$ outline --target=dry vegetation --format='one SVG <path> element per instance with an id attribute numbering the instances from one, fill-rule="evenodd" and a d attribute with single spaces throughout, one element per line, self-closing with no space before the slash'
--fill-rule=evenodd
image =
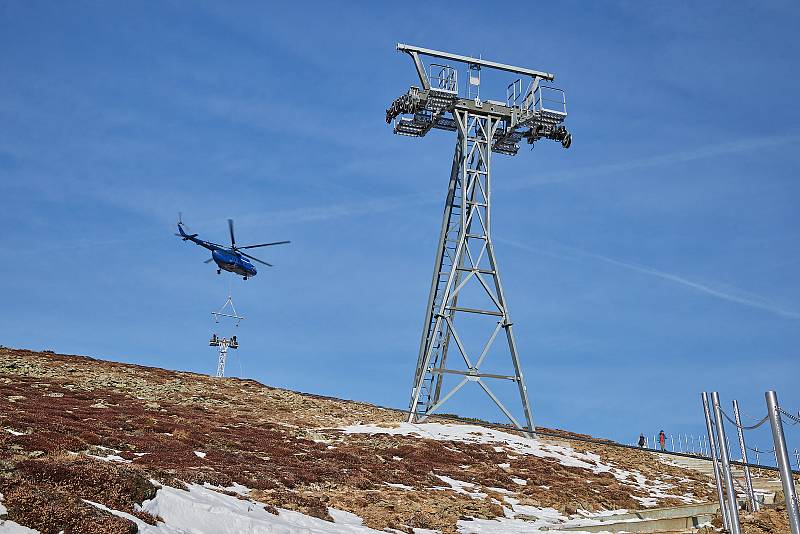
<path id="1" fill-rule="evenodd" d="M 253 496 L 274 512 L 274 507 L 293 509 L 327 520 L 329 505 L 363 516 L 366 525 L 379 529 L 421 527 L 453 532 L 458 519 L 502 517 L 502 495 L 491 487 L 513 491 L 522 504 L 555 507 L 568 515 L 578 510 L 638 508 L 635 498 L 649 496 L 633 483 L 531 455 L 513 455 L 488 445 L 388 435 L 345 435 L 336 428 L 360 422 L 392 424 L 401 421 L 401 414 L 365 404 L 296 393 L 268 387 L 251 380 L 210 378 L 206 376 L 102 361 L 81 357 L 0 348 L 0 492 L 4 495 L 8 518 L 46 533 L 97 533 L 110 534 L 135 532 L 135 525 L 83 502 L 82 498 L 134 514 L 134 505 L 154 496 L 156 489 L 149 480 L 177 486 L 193 482 L 227 486 L 235 482 L 253 489 Z M 709 480 L 697 473 L 665 465 L 646 452 L 571 441 L 574 449 L 599 454 L 605 463 L 674 485 L 673 498 L 662 498 L 659 504 L 679 503 L 678 496 L 688 493 L 703 501 L 712 496 Z M 470 483 L 489 496 L 481 500 L 451 491 L 430 491 L 444 485 L 439 475 Z M 111 462 L 94 458 L 114 454 L 131 463 Z M 413 490 L 390 488 L 387 483 L 404 484 Z M 156 519 L 138 511 L 139 517 L 151 523 Z M 528 481 L 523 487 L 512 479 Z M 207 453 L 201 459 L 193 451 Z"/>
<path id="2" fill-rule="evenodd" d="M 789 525 L 785 507 L 779 506 L 775 507 L 769 507 L 754 513 L 746 513 L 742 511 L 740 514 L 740 523 L 743 534 L 789 534 L 791 530 Z M 721 516 L 718 512 L 712 521 L 712 526 L 701 529 L 697 534 L 715 534 L 723 529 L 723 521 Z"/>

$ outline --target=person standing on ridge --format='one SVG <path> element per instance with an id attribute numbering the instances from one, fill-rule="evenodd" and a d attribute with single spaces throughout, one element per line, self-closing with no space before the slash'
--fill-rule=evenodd
<path id="1" fill-rule="evenodd" d="M 666 436 L 663 430 L 661 430 L 659 434 L 659 438 L 660 449 L 665 452 L 665 448 Z"/>
<path id="2" fill-rule="evenodd" d="M 646 439 L 644 435 L 645 434 L 640 434 L 638 441 L 638 445 L 640 448 L 644 448 L 646 443 Z"/>

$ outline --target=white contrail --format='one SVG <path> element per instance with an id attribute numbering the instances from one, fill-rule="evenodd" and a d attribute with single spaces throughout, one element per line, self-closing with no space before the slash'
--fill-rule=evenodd
<path id="1" fill-rule="evenodd" d="M 292 224 L 326 221 L 336 219 L 378 214 L 400 210 L 441 201 L 438 197 L 428 192 L 372 198 L 323 205 L 307 206 L 276 211 L 265 214 L 242 215 L 237 218 L 237 222 L 250 225 L 257 225 L 266 223 L 287 225 Z"/>
<path id="2" fill-rule="evenodd" d="M 528 180 L 501 182 L 504 189 L 519 189 L 533 187 L 546 183 L 554 183 L 630 170 L 667 165 L 697 160 L 762 148 L 800 142 L 800 135 L 786 135 L 753 138 L 703 147 L 695 150 L 681 151 L 617 163 L 596 166 L 589 168 Z M 409 207 L 442 202 L 436 191 L 423 192 L 319 205 L 277 211 L 267 215 L 254 214 L 238 216 L 238 222 L 245 224 L 259 224 L 264 222 L 288 224 L 312 222 L 395 211 Z M 216 224 L 220 221 L 205 221 L 199 224 L 212 223 Z"/>
<path id="3" fill-rule="evenodd" d="M 384 213 L 441 200 L 434 195 L 428 194 L 414 193 L 404 195 L 357 200 L 334 204 L 303 207 L 279 211 L 266 215 L 264 218 L 274 223 L 287 224 L 318 221 L 365 215 Z"/>
<path id="4" fill-rule="evenodd" d="M 675 152 L 622 162 L 598 166 L 535 179 L 512 182 L 503 182 L 503 189 L 519 189 L 532 187 L 546 183 L 564 182 L 588 177 L 638 169 L 669 165 L 787 144 L 800 143 L 800 135 L 794 134 L 760 137 L 707 146 L 692 150 Z M 264 218 L 272 222 L 291 223 L 301 223 L 395 211 L 406 207 L 441 202 L 439 197 L 433 190 L 420 193 L 416 193 L 346 202 L 342 203 L 304 207 L 276 212 Z M 261 216 L 241 216 L 243 224 L 246 218 L 248 223 L 259 221 Z"/>
<path id="5" fill-rule="evenodd" d="M 513 181 L 504 181 L 502 187 L 506 189 L 520 189 L 548 183 L 557 183 L 639 169 L 670 165 L 694 161 L 765 148 L 775 147 L 789 144 L 800 143 L 800 134 L 785 134 L 784 135 L 768 136 L 746 139 L 702 147 L 692 150 L 679 151 L 621 162 L 594 166 L 567 172 Z"/>
<path id="6" fill-rule="evenodd" d="M 800 312 L 785 308 L 762 297 L 734 288 L 736 293 L 731 292 L 693 281 L 678 275 L 633 262 L 625 261 L 563 245 L 558 245 L 573 254 L 562 254 L 544 249 L 534 247 L 517 242 L 503 239 L 496 239 L 496 241 L 527 251 L 565 259 L 575 259 L 581 257 L 591 258 L 643 274 L 653 276 L 694 290 L 713 297 L 766 311 L 790 319 L 800 319 Z"/>

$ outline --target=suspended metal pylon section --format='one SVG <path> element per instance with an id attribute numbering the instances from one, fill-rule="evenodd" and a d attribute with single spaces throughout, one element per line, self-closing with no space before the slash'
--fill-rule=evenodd
<path id="1" fill-rule="evenodd" d="M 209 341 L 209 345 L 218 347 L 219 357 L 216 377 L 221 378 L 225 376 L 225 368 L 228 349 L 238 349 L 239 346 L 237 336 L 233 336 L 229 339 L 219 337 L 214 333 Z"/>
<path id="2" fill-rule="evenodd" d="M 513 424 L 530 432 L 535 430 L 526 388 L 491 239 L 491 143 L 499 123 L 493 116 L 472 114 L 467 111 L 454 111 L 458 135 L 435 267 L 420 347 L 409 412 L 409 420 L 421 419 L 433 413 L 470 381 L 477 383 Z M 481 316 L 497 324 L 482 347 L 466 347 L 456 328 L 456 315 L 466 313 Z M 514 371 L 514 375 L 501 375 L 481 372 L 481 367 L 501 330 L 504 331 Z M 517 384 L 525 418 L 524 428 L 490 388 L 488 380 L 512 380 Z M 469 284 L 476 285 L 488 297 L 485 309 L 458 307 L 459 294 Z M 452 340 L 467 369 L 454 369 L 448 366 L 447 357 Z M 463 376 L 456 385 L 442 396 L 442 384 L 445 373 Z"/>
<path id="3" fill-rule="evenodd" d="M 565 149 L 571 145 L 572 136 L 562 124 L 567 115 L 564 91 L 542 84 L 554 80 L 554 75 L 546 72 L 398 43 L 397 48 L 412 58 L 422 88 L 412 86 L 407 93 L 397 98 L 386 111 L 386 122 L 391 123 L 396 134 L 413 137 L 423 137 L 433 130 L 456 131 L 458 136 L 452 167 L 409 407 L 409 421 L 421 421 L 434 413 L 469 382 L 475 382 L 490 398 L 517 428 L 531 434 L 535 430 L 525 383 L 491 237 L 491 153 L 517 155 L 522 140 L 532 145 L 542 139 L 558 140 Z M 508 85 L 505 101 L 480 99 L 481 68 L 520 76 Z M 517 386 L 524 416 L 524 425 L 519 422 L 494 392 L 490 384 L 498 380 L 513 381 Z M 492 347 L 499 344 L 498 337 L 505 339 L 514 374 L 496 374 L 483 371 L 481 366 L 489 359 L 498 359 Z M 453 62 L 468 70 L 469 86 L 465 96 L 460 94 L 457 67 L 432 63 L 426 71 L 422 56 Z M 486 337 L 480 340 L 479 328 L 471 329 L 463 317 L 457 324 L 456 318 L 466 316 L 487 323 Z M 464 365 L 457 369 L 447 355 L 453 346 Z M 485 304 L 472 307 L 464 302 L 480 293 Z M 444 377 L 460 377 L 455 386 L 446 389 Z"/>
<path id="4" fill-rule="evenodd" d="M 228 344 L 227 340 L 221 341 L 219 347 L 219 354 L 217 371 L 216 376 L 220 378 L 224 377 L 227 354 Z"/>
<path id="5" fill-rule="evenodd" d="M 225 377 L 225 371 L 228 349 L 238 349 L 239 346 L 237 336 L 233 335 L 230 339 L 223 337 L 219 337 L 213 333 L 208 345 L 217 347 L 219 353 L 218 360 L 218 364 L 216 376 L 220 378 Z M 229 289 L 228 296 L 225 302 L 219 310 L 211 313 L 216 323 L 219 323 L 222 317 L 233 319 L 236 327 L 238 327 L 240 322 L 246 318 L 239 315 L 235 308 L 232 298 L 230 284 Z M 229 312 L 226 308 L 230 308 Z"/>

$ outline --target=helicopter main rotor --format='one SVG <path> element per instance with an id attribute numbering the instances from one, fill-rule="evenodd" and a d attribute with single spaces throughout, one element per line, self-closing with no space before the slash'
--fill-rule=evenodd
<path id="1" fill-rule="evenodd" d="M 264 265 L 272 267 L 273 265 L 257 258 L 247 253 L 243 252 L 244 249 L 249 249 L 290 243 L 290 241 L 282 241 L 244 246 L 240 247 L 236 245 L 235 239 L 234 224 L 232 219 L 228 219 L 228 224 L 231 241 L 231 245 L 230 249 L 233 253 L 241 255 Z"/>

